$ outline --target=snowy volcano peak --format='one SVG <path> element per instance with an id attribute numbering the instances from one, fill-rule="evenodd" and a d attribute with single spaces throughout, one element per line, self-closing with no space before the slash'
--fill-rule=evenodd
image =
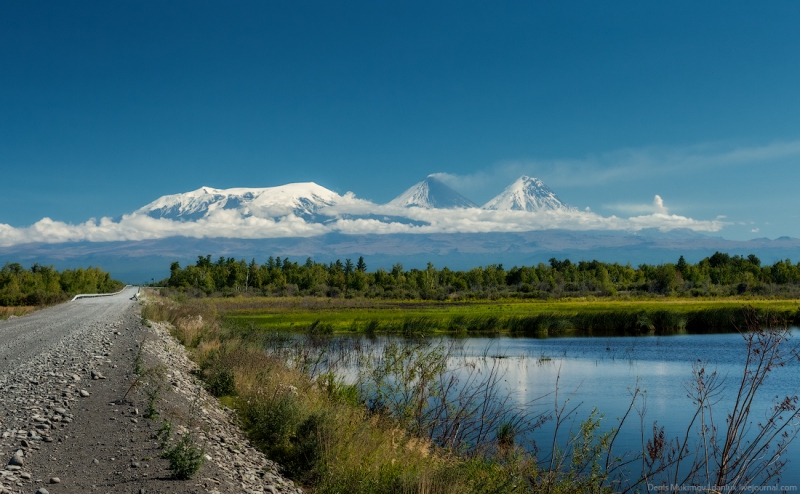
<path id="1" fill-rule="evenodd" d="M 484 205 L 482 209 L 493 210 L 511 210 L 535 212 L 539 211 L 564 209 L 571 210 L 575 209 L 564 204 L 549 187 L 543 183 L 540 179 L 523 175 L 497 196 Z"/>
<path id="2" fill-rule="evenodd" d="M 219 189 L 205 186 L 193 191 L 163 196 L 138 210 L 137 213 L 144 214 L 154 218 L 164 218 L 183 221 L 197 220 L 224 210 L 235 210 L 243 216 L 272 217 L 279 217 L 291 214 L 302 217 L 312 216 L 322 208 L 336 204 L 342 197 L 332 191 L 313 182 L 306 182 L 266 188 L 241 188 Z"/>
<path id="3" fill-rule="evenodd" d="M 443 209 L 466 208 L 478 207 L 477 205 L 440 181 L 432 176 L 428 176 L 426 179 L 416 184 L 388 203 L 390 206 L 433 208 Z"/>

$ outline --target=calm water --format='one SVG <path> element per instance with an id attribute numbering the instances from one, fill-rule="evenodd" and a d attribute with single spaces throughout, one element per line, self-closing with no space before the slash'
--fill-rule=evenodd
<path id="1" fill-rule="evenodd" d="M 630 389 L 637 385 L 646 392 L 645 435 L 651 433 L 653 421 L 665 427 L 668 438 L 677 436 L 685 432 L 695 410 L 685 387 L 692 378 L 692 364 L 701 361 L 706 363 L 706 369 L 727 377 L 722 401 L 714 407 L 715 415 L 722 418 L 731 406 L 742 372 L 746 349 L 742 336 L 738 334 L 632 337 L 585 337 L 538 339 L 504 337 L 459 339 L 458 343 L 479 362 L 484 354 L 501 356 L 505 372 L 504 383 L 521 404 L 543 396 L 538 405 L 543 413 L 554 408 L 555 402 L 552 394 L 558 378 L 561 402 L 572 394 L 572 404 L 581 404 L 573 425 L 586 418 L 594 407 L 603 415 L 604 430 L 618 425 L 617 419 L 625 413 L 630 402 Z M 774 401 L 774 396 L 800 395 L 800 368 L 794 363 L 773 372 L 762 387 L 751 418 L 757 423 Z M 626 423 L 615 445 L 615 452 L 641 450 L 641 428 L 638 416 L 633 416 Z M 788 454 L 789 463 L 784 470 L 781 485 L 800 485 L 800 438 L 790 446 Z M 552 423 L 548 423 L 534 434 L 533 438 L 544 452 L 553 435 Z M 800 332 L 795 328 L 789 345 L 800 344 Z"/>

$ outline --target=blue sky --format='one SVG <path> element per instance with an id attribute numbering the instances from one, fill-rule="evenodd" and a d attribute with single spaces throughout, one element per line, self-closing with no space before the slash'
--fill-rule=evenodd
<path id="1" fill-rule="evenodd" d="M 201 187 L 270 186 L 305 180 L 376 202 L 386 202 L 430 173 L 437 173 L 474 201 L 484 203 L 522 173 L 542 178 L 569 204 L 605 215 L 628 216 L 646 211 L 657 193 L 671 212 L 704 221 L 724 216 L 729 225 L 717 234 L 734 239 L 800 235 L 800 196 L 796 192 L 800 171 L 800 2 L 550 2 L 404 2 L 390 5 L 385 2 L 86 2 L 3 2 L 0 6 L 0 164 L 4 186 L 0 200 L 0 223 L 25 227 L 44 217 L 73 223 L 130 212 L 162 195 Z"/>

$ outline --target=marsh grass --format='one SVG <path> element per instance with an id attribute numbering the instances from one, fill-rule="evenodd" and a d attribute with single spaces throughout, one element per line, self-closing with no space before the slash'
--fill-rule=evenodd
<path id="1" fill-rule="evenodd" d="M 248 297 L 240 299 L 203 299 L 203 303 L 217 307 L 227 320 L 244 327 L 283 331 L 309 331 L 313 327 L 323 327 L 329 333 L 397 334 L 406 336 L 440 333 L 463 334 L 513 334 L 538 337 L 578 334 L 611 336 L 621 335 L 733 332 L 744 323 L 740 308 L 750 302 L 763 321 L 774 315 L 791 325 L 800 323 L 800 302 L 789 300 L 685 299 L 631 300 L 571 299 L 555 301 L 480 301 L 470 304 L 459 302 L 415 302 L 343 299 L 289 298 Z"/>

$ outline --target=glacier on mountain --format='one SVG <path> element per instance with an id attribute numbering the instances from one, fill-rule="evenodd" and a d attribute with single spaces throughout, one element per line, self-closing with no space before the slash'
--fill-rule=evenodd
<path id="1" fill-rule="evenodd" d="M 576 211 L 576 209 L 568 206 L 562 202 L 552 190 L 539 179 L 523 175 L 499 194 L 484 205 L 482 209 L 491 210 L 525 211 L 534 212 L 553 210 L 563 210 Z"/>
<path id="2" fill-rule="evenodd" d="M 342 196 L 313 182 L 305 182 L 265 188 L 240 188 L 218 189 L 205 186 L 193 191 L 163 196 L 136 211 L 153 218 L 163 218 L 181 221 L 192 221 L 207 217 L 220 210 L 237 210 L 244 217 L 254 216 L 262 218 L 273 218 L 286 216 L 290 214 L 304 218 L 311 218 L 322 208 L 335 205 L 341 202 Z"/>

